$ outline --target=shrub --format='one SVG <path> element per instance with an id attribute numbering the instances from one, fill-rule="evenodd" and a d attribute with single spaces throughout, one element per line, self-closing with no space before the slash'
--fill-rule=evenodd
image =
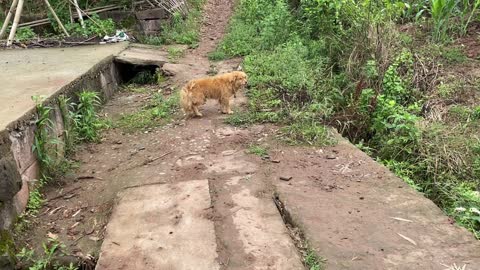
<path id="1" fill-rule="evenodd" d="M 99 140 L 99 136 L 98 131 L 104 126 L 97 116 L 96 112 L 96 108 L 100 105 L 101 101 L 99 96 L 97 92 L 89 91 L 84 91 L 79 94 L 79 102 L 76 107 L 76 111 L 73 118 L 75 131 L 80 141 L 94 142 Z"/>
<path id="2" fill-rule="evenodd" d="M 115 23 L 111 18 L 103 20 L 96 14 L 92 14 L 89 19 L 84 21 L 85 25 L 85 29 L 78 23 L 70 23 L 65 25 L 66 29 L 70 34 L 75 35 L 86 37 L 93 36 L 98 36 L 111 35 L 115 33 L 116 27 Z"/>

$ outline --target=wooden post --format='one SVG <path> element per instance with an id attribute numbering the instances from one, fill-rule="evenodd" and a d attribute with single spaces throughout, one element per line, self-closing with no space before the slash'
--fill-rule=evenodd
<path id="1" fill-rule="evenodd" d="M 3 38 L 5 34 L 9 24 L 14 11 L 17 6 L 18 2 L 18 0 L 14 0 L 9 10 L 5 19 L 5 21 L 0 31 L 0 39 L 2 39 Z"/>
<path id="2" fill-rule="evenodd" d="M 83 29 L 84 27 L 85 29 L 85 24 L 83 18 L 82 13 L 78 4 L 77 0 L 73 0 L 74 5 L 76 9 L 79 19 L 80 23 Z"/>
<path id="3" fill-rule="evenodd" d="M 13 43 L 18 25 L 23 10 L 24 0 L 18 0 L 18 4 L 16 10 L 14 20 L 12 26 L 7 42 L 6 46 L 8 47 L 12 45 Z"/>
<path id="4" fill-rule="evenodd" d="M 47 6 L 52 14 L 59 25 L 60 27 L 67 37 L 71 37 L 70 36 L 68 32 L 65 28 L 63 24 L 57 15 L 55 11 L 50 4 L 48 0 L 44 0 Z"/>

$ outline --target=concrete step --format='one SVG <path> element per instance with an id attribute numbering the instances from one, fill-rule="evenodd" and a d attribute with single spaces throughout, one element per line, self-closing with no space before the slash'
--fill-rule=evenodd
<path id="1" fill-rule="evenodd" d="M 215 230 L 213 223 L 209 218 L 211 203 L 208 184 L 208 180 L 196 180 L 169 184 L 151 185 L 128 189 L 121 194 L 119 203 L 116 205 L 110 221 L 107 227 L 107 231 L 96 270 L 140 269 L 144 270 L 153 269 L 197 269 L 214 270 L 220 267 L 217 261 Z"/>
<path id="2" fill-rule="evenodd" d="M 337 146 L 326 149 L 323 155 L 333 155 L 312 166 L 299 161 L 310 162 L 303 157 L 311 157 L 317 154 L 306 153 L 307 149 L 285 152 L 282 164 L 294 164 L 298 167 L 294 170 L 288 165 L 280 166 L 273 177 L 287 174 L 296 176 L 289 182 L 277 181 L 277 187 L 279 198 L 292 218 L 292 222 L 304 230 L 305 235 L 319 255 L 326 259 L 326 269 L 412 270 L 423 269 L 442 270 L 455 265 L 463 269 L 471 270 L 480 269 L 480 244 L 471 233 L 455 224 L 432 202 L 414 190 L 397 177 L 345 140 L 341 139 L 341 143 Z"/>

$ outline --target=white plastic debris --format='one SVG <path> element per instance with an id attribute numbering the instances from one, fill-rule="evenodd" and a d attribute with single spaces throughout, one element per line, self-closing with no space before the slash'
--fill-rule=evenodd
<path id="1" fill-rule="evenodd" d="M 480 215 L 480 210 L 478 208 L 472 207 L 471 209 L 470 207 L 470 212 L 474 213 L 478 215 Z"/>
<path id="2" fill-rule="evenodd" d="M 122 30 L 117 30 L 115 35 L 114 36 L 110 36 L 106 35 L 102 40 L 101 44 L 109 43 L 113 43 L 122 42 L 130 40 L 130 37 Z"/>

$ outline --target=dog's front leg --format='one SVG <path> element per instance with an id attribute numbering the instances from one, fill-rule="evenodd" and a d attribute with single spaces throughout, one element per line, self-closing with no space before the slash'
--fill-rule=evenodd
<path id="1" fill-rule="evenodd" d="M 194 106 L 193 107 L 193 111 L 194 109 L 195 116 L 200 117 L 204 116 L 199 112 L 198 107 Z"/>

